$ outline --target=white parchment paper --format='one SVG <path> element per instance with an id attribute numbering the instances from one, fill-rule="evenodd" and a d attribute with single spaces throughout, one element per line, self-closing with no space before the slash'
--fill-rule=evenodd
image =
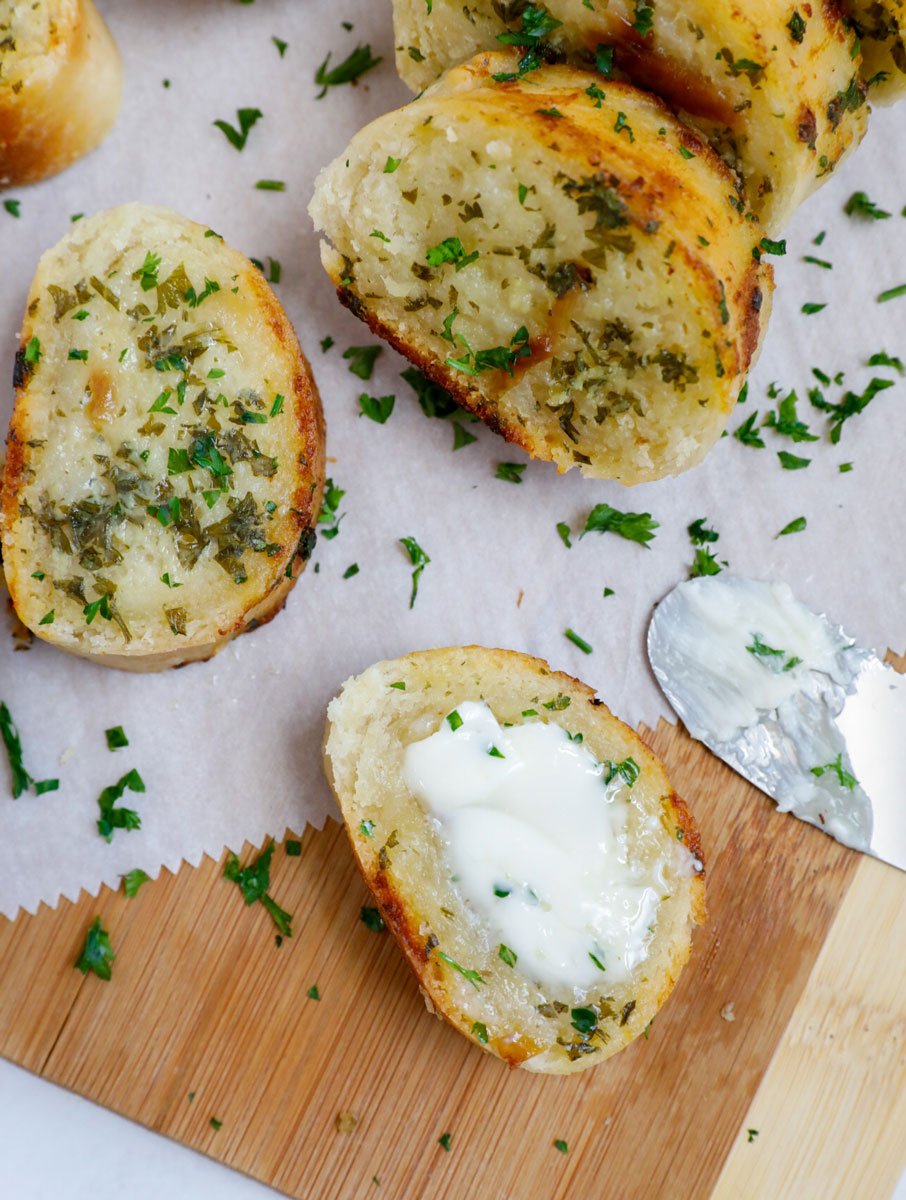
<path id="1" fill-rule="evenodd" d="M 0 629 L 0 691 L 21 730 L 28 769 L 37 778 L 59 776 L 59 792 L 11 800 L 5 764 L 0 764 L 0 912 L 9 916 L 110 884 L 135 866 L 151 874 L 314 823 L 335 811 L 320 769 L 324 708 L 343 680 L 378 659 L 429 646 L 472 642 L 523 649 L 589 681 L 624 720 L 653 723 L 667 711 L 644 658 L 644 635 L 654 602 L 686 574 L 693 557 L 685 526 L 703 516 L 720 531 L 717 555 L 741 573 L 786 579 L 804 601 L 830 614 L 867 645 L 906 650 L 906 381 L 863 364 L 880 349 L 906 358 L 906 297 L 878 306 L 876 293 L 906 281 L 906 106 L 877 112 L 864 147 L 797 216 L 788 232 L 789 254 L 777 262 L 778 290 L 770 336 L 732 430 L 755 408 L 765 414 L 769 383 L 799 389 L 801 414 L 822 441 L 796 445 L 765 430 L 763 451 L 725 437 L 701 467 L 680 478 L 627 490 L 531 463 L 518 486 L 494 478 L 497 463 L 528 461 L 481 426 L 469 425 L 479 440 L 453 454 L 450 423 L 425 418 L 399 372 L 407 364 L 385 348 L 368 385 L 350 374 L 341 350 L 375 341 L 335 300 L 306 211 L 314 176 L 364 123 L 409 97 L 393 73 L 390 4 L 371 0 L 261 0 L 248 6 L 225 0 L 109 0 L 101 5 L 124 55 L 125 108 L 103 148 L 56 179 L 4 195 L 22 201 L 18 221 L 0 209 L 0 380 L 10 380 L 23 302 L 39 255 L 69 229 L 70 216 L 136 199 L 171 206 L 213 227 L 248 255 L 281 261 L 280 295 L 314 367 L 327 411 L 329 473 L 346 492 L 340 536 L 320 543 L 308 569 L 275 622 L 238 640 L 211 662 L 158 675 L 130 676 L 73 659 L 38 642 L 23 654 Z M 813 367 L 846 374 L 845 385 L 824 390 L 835 401 L 847 385 L 860 393 L 873 374 L 898 378 L 831 446 L 825 419 L 805 401 Z M 567 521 L 576 532 L 594 503 L 652 513 L 661 525 L 649 550 L 607 534 L 562 545 L 555 524 Z M 116 833 L 110 846 L 96 834 L 97 794 L 134 765 L 148 790 L 123 802 L 141 811 L 142 830 Z M 329 50 L 335 63 L 364 41 L 384 60 L 355 87 L 340 87 L 318 102 L 312 75 Z M 257 106 L 265 113 L 238 154 L 211 122 Z M 408 610 L 410 567 L 397 539 L 414 535 L 430 556 L 414 610 Z M 856 221 L 843 214 L 844 201 L 858 188 L 894 215 L 885 221 Z M 384 427 L 358 416 L 358 394 L 397 395 L 394 412 Z M 781 448 L 813 459 L 806 470 L 782 471 L 776 456 Z M 110 754 L 102 731 L 123 724 L 131 746 Z M 595 647 L 587 657 L 563 637 L 568 625 Z M 776 532 L 803 514 L 807 531 L 778 539 Z M 254 190 L 261 178 L 286 181 L 284 193 Z M 11 407 L 11 388 L 4 386 L 0 401 L 4 427 Z M 831 271 L 801 262 L 807 253 L 834 263 Z M 801 315 L 804 302 L 828 303 L 816 316 Z M 337 344 L 324 354 L 318 343 L 329 334 Z M 289 43 L 281 59 L 272 37 Z"/>

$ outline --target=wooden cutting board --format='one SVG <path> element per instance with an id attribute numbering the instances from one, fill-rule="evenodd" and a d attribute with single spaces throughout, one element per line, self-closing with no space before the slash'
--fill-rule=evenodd
<path id="1" fill-rule="evenodd" d="M 0 1054 L 41 1075 L 298 1198 L 446 1198 L 450 1200 L 655 1200 L 718 1197 L 736 1200 L 888 1200 L 906 1161 L 906 954 L 906 875 L 855 854 L 786 815 L 677 729 L 663 724 L 642 736 L 666 761 L 675 786 L 692 804 L 706 848 L 711 922 L 697 933 L 692 961 L 651 1032 L 611 1061 L 578 1077 L 556 1079 L 509 1071 L 429 1015 L 390 936 L 371 932 L 358 918 L 366 894 L 339 826 L 306 832 L 300 858 L 275 852 L 272 893 L 294 916 L 294 936 L 277 948 L 270 918 L 260 905 L 249 908 L 212 860 L 146 885 L 134 900 L 109 891 L 0 925 Z M 72 969 L 93 916 L 101 915 L 117 954 L 111 983 Z"/>

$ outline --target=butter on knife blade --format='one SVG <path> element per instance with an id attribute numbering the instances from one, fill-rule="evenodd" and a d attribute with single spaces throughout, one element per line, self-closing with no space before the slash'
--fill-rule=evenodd
<path id="1" fill-rule="evenodd" d="M 885 665 L 874 653 L 858 646 L 841 629 L 796 600 L 789 586 L 723 574 L 691 580 L 674 588 L 657 607 L 648 630 L 648 656 L 658 682 L 689 733 L 777 802 L 778 808 L 818 827 L 845 845 L 872 854 L 906 871 L 906 678 Z"/>

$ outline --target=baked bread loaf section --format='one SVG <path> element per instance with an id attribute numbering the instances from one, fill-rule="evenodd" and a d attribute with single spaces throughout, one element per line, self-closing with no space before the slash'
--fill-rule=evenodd
<path id="1" fill-rule="evenodd" d="M 418 979 L 429 1009 L 510 1066 L 557 1074 L 580 1071 L 613 1055 L 642 1033 L 669 994 L 690 954 L 692 927 L 705 919 L 704 879 L 699 838 L 689 812 L 670 787 L 662 766 L 632 731 L 611 715 L 587 686 L 524 654 L 469 646 L 419 652 L 375 665 L 347 683 L 329 706 L 324 762 L 361 872 Z M 477 779 L 475 763 L 456 762 L 458 753 L 468 756 L 469 710 L 490 709 L 499 743 L 480 755 L 502 779 L 514 767 L 508 738 L 543 735 L 541 750 L 503 806 Z M 597 759 L 599 769 L 586 821 L 567 786 L 532 792 L 533 781 L 557 768 L 545 751 L 549 741 L 556 756 Z M 441 790 L 455 780 L 448 809 L 439 817 L 410 788 L 413 754 L 445 738 Z M 613 944 L 602 944 L 599 921 L 617 928 L 645 927 L 635 961 L 620 958 Z M 612 885 L 615 854 L 633 883 L 625 892 Z M 569 945 L 577 938 L 578 956 L 569 975 Z M 577 879 L 584 902 L 571 909 Z M 612 843 L 608 829 L 620 831 Z"/>
<path id="2" fill-rule="evenodd" d="M 122 71 L 119 55 L 110 33 L 91 0 L 0 0 L 0 188 L 30 183 L 58 173 L 97 146 L 113 126 L 121 103 Z"/>
<path id="3" fill-rule="evenodd" d="M 212 231 L 168 210 L 130 204 L 79 222 L 41 261 L 29 295 L 16 367 L 16 395 L 2 490 L 2 550 L 5 576 L 16 611 L 31 631 L 65 650 L 117 667 L 144 672 L 208 657 L 234 636 L 271 618 L 279 610 L 313 546 L 324 473 L 323 419 L 317 390 L 290 323 L 259 270 Z"/>
<path id="4" fill-rule="evenodd" d="M 486 423 L 535 457 L 629 484 L 679 473 L 696 464 L 720 435 L 761 341 L 772 285 L 771 269 L 752 254 L 762 234 L 738 201 L 727 167 L 658 100 L 632 87 L 564 66 L 543 67 L 519 79 L 517 53 L 482 55 L 447 74 L 422 97 L 366 127 L 318 178 L 310 213 L 327 238 L 321 257 L 342 302 Z"/>
<path id="5" fill-rule="evenodd" d="M 863 74 L 868 84 L 872 101 L 891 103 L 906 96 L 906 0 L 845 0 L 844 7 L 848 9 L 860 40 L 863 62 Z"/>
<path id="6" fill-rule="evenodd" d="M 747 201 L 770 233 L 781 227 L 864 133 L 867 117 L 854 37 L 836 4 L 785 4 L 770 0 L 729 3 L 724 0 L 661 0 L 643 5 L 632 0 L 549 0 L 545 5 L 482 0 L 464 5 L 458 0 L 393 0 L 398 73 L 416 91 L 428 86 L 442 71 L 485 49 L 500 48 L 501 41 L 520 45 L 525 66 L 559 56 L 594 68 L 595 61 L 659 95 L 708 137 L 745 183 Z M 886 8 L 899 0 L 885 0 Z"/>

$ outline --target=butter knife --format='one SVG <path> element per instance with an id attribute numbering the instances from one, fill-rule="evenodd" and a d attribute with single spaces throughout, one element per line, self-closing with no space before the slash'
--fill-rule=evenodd
<path id="1" fill-rule="evenodd" d="M 778 809 L 814 825 L 846 845 L 906 870 L 906 678 L 884 664 L 874 652 L 858 646 L 840 627 L 800 603 L 786 584 L 758 581 L 723 573 L 678 584 L 657 606 L 648 629 L 648 657 L 659 684 L 689 733 L 776 802 Z"/>

